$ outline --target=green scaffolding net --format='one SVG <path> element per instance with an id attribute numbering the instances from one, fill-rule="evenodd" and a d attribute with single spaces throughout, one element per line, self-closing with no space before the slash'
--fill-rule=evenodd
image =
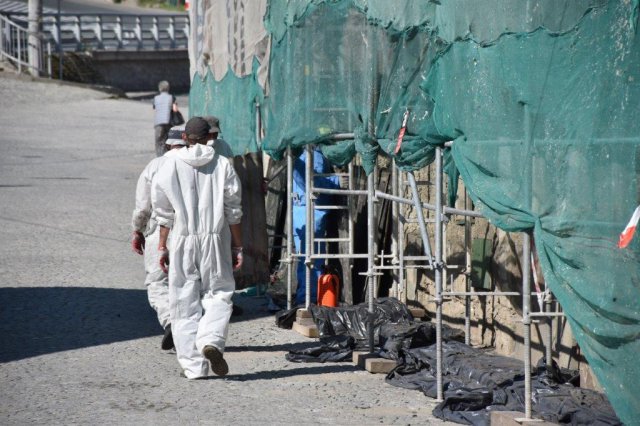
<path id="1" fill-rule="evenodd" d="M 222 81 L 216 81 L 209 70 L 203 79 L 198 75 L 193 77 L 189 100 L 189 106 L 190 116 L 217 116 L 220 120 L 221 137 L 228 142 L 235 156 L 259 151 L 256 130 L 257 123 L 256 118 L 256 105 L 259 105 L 263 97 L 263 92 L 255 77 L 255 73 L 245 77 L 238 77 L 232 72 L 227 72 Z"/>
<path id="2" fill-rule="evenodd" d="M 506 231 L 533 231 L 536 247 L 547 283 L 562 305 L 582 350 L 622 421 L 633 425 L 640 416 L 640 400 L 635 393 L 640 380 L 640 368 L 633 358 L 640 349 L 640 240 L 621 250 L 616 246 L 618 237 L 640 200 L 638 183 L 640 132 L 640 47 L 638 29 L 639 0 L 494 0 L 474 1 L 402 0 L 271 0 L 263 21 L 271 37 L 268 83 L 264 92 L 254 75 L 238 78 L 229 73 L 219 82 L 210 75 L 195 77 L 191 93 L 192 113 L 209 112 L 222 118 L 224 135 L 237 154 L 262 149 L 279 159 L 287 148 L 315 143 L 336 166 L 348 163 L 357 152 L 369 173 L 378 155 L 391 155 L 404 170 L 417 170 L 434 161 L 434 146 L 453 139 L 446 170 L 454 177 L 458 171 L 477 206 L 492 223 Z M 255 99 L 260 101 L 265 133 L 261 146 L 255 138 Z M 409 112 L 406 135 L 399 149 L 396 141 L 405 112 Z M 353 140 L 335 142 L 331 135 L 353 133 Z"/>
<path id="3" fill-rule="evenodd" d="M 617 248 L 618 236 L 638 203 L 638 157 L 640 142 L 640 43 L 630 20 L 631 8 L 623 2 L 616 2 L 587 10 L 575 26 L 561 33 L 541 28 L 529 33 L 506 34 L 487 45 L 469 39 L 454 43 L 435 60 L 423 87 L 434 99 L 433 119 L 440 132 L 457 137 L 452 149 L 453 158 L 473 199 L 486 216 L 500 228 L 511 231 L 534 230 L 536 246 L 547 282 L 564 309 L 577 341 L 621 419 L 627 424 L 637 423 L 640 412 L 640 401 L 637 396 L 640 367 L 633 361 L 640 348 L 640 269 L 638 240 L 625 250 Z"/>

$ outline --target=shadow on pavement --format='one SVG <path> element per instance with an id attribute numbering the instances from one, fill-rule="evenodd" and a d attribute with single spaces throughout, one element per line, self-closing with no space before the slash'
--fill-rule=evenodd
<path id="1" fill-rule="evenodd" d="M 297 351 L 319 346 L 318 341 L 314 339 L 308 342 L 304 342 L 283 344 L 264 346 L 226 346 L 225 353 L 228 352 L 277 352 L 281 351 L 286 352 L 294 350 L 298 350 Z"/>
<path id="2" fill-rule="evenodd" d="M 0 288 L 0 362 L 8 362 L 45 354 L 159 335 L 163 333 L 154 312 L 148 303 L 146 291 L 141 290 L 78 287 L 29 287 L 25 288 Z"/>
<path id="3" fill-rule="evenodd" d="M 243 374 L 232 374 L 224 377 L 225 380 L 245 382 L 243 381 L 258 380 L 269 380 L 304 375 L 316 375 L 330 373 L 337 373 L 362 371 L 362 369 L 350 363 L 339 365 L 334 364 L 330 365 L 315 366 L 303 368 L 297 368 L 281 370 L 269 370 Z"/>

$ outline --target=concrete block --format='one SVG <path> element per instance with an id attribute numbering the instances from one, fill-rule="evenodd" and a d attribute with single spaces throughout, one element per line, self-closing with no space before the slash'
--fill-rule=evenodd
<path id="1" fill-rule="evenodd" d="M 312 317 L 311 313 L 309 310 L 305 309 L 298 309 L 296 313 L 296 318 L 299 319 L 311 319 Z"/>
<path id="2" fill-rule="evenodd" d="M 556 424 L 537 419 L 525 419 L 525 413 L 521 412 L 509 411 L 492 411 L 490 414 L 490 426 L 520 426 L 529 424 L 531 423 L 536 425 L 534 426 L 551 426 Z"/>
<path id="3" fill-rule="evenodd" d="M 422 308 L 410 307 L 408 308 L 414 318 L 424 318 L 426 315 L 426 310 Z"/>
<path id="4" fill-rule="evenodd" d="M 309 319 L 303 319 L 301 320 L 296 320 L 293 324 L 292 329 L 302 335 L 306 337 L 315 338 L 319 337 L 318 329 L 313 321 Z"/>
<path id="5" fill-rule="evenodd" d="M 354 357 L 352 358 L 354 365 L 355 365 L 363 369 L 367 368 L 366 367 L 366 360 L 372 358 L 379 358 L 379 355 L 376 353 L 371 353 L 367 351 L 354 351 L 352 356 Z"/>
<path id="6" fill-rule="evenodd" d="M 374 357 L 365 359 L 365 369 L 369 372 L 375 374 L 387 374 L 397 366 L 397 362 L 395 360 L 391 360 L 383 358 L 372 358 Z"/>

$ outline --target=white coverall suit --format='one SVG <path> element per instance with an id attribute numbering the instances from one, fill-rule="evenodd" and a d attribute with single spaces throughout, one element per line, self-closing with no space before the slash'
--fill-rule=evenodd
<path id="1" fill-rule="evenodd" d="M 202 354 L 204 346 L 211 345 L 224 352 L 228 326 L 232 310 L 231 298 L 235 289 L 232 261 L 230 225 L 240 223 L 242 214 L 241 201 L 241 184 L 229 160 L 215 153 L 213 147 L 197 144 L 186 149 L 180 149 L 175 157 L 167 160 L 158 172 L 152 191 L 152 200 L 159 225 L 171 228 L 171 243 L 169 249 L 169 294 L 172 330 L 178 359 L 186 377 L 190 379 L 207 376 L 209 364 Z"/>
<path id="2" fill-rule="evenodd" d="M 159 228 L 152 208 L 151 197 L 151 187 L 157 172 L 167 157 L 175 155 L 176 151 L 172 150 L 159 157 L 155 158 L 149 162 L 139 177 L 136 188 L 135 205 L 132 217 L 132 227 L 133 231 L 141 232 L 145 237 L 145 244 L 144 259 L 146 276 L 145 283 L 150 306 L 156 311 L 159 323 L 164 330 L 170 322 L 168 280 L 167 274 L 160 269 L 158 248 L 159 236 Z"/>

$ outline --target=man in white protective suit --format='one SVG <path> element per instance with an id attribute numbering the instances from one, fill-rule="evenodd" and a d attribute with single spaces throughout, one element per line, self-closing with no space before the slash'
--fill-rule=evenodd
<path id="1" fill-rule="evenodd" d="M 241 183 L 228 159 L 216 153 L 214 149 L 206 144 L 209 139 L 209 124 L 200 117 L 194 117 L 186 123 L 184 135 L 189 145 L 187 149 L 179 150 L 176 156 L 167 160 L 158 172 L 152 191 L 152 200 L 160 230 L 158 249 L 161 253 L 160 264 L 164 270 L 168 267 L 170 308 L 173 337 L 179 363 L 183 370 L 183 375 L 189 379 L 205 378 L 208 374 L 209 363 L 214 374 L 221 376 L 228 374 L 228 366 L 223 356 L 232 308 L 231 298 L 235 289 L 233 272 L 242 266 L 241 199 Z M 171 228 L 171 243 L 168 251 L 166 241 Z"/>
<path id="2" fill-rule="evenodd" d="M 223 156 L 232 160 L 234 156 L 231 148 L 225 140 L 218 138 L 220 131 L 220 123 L 218 118 L 214 116 L 204 116 L 203 119 L 208 123 L 210 127 L 209 136 L 209 140 L 206 145 L 212 146 L 217 153 Z"/>
<path id="3" fill-rule="evenodd" d="M 135 206 L 132 216 L 132 227 L 133 231 L 132 242 L 133 251 L 144 256 L 145 269 L 146 275 L 145 282 L 149 302 L 152 308 L 156 311 L 159 323 L 164 328 L 164 335 L 161 342 L 161 348 L 166 351 L 174 348 L 172 337 L 169 310 L 168 276 L 161 268 L 159 264 L 159 253 L 157 249 L 159 238 L 159 230 L 151 202 L 151 187 L 158 169 L 167 158 L 175 154 L 177 149 L 185 147 L 187 143 L 181 138 L 185 126 L 175 126 L 169 130 L 166 144 L 169 149 L 163 156 L 157 157 L 150 161 L 144 169 L 138 180 L 136 189 Z"/>

